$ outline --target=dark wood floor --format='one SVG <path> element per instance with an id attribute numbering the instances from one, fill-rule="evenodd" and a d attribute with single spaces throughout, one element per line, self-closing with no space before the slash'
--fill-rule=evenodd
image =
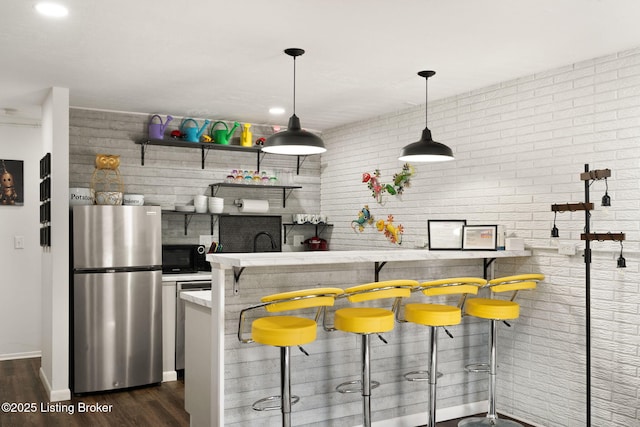
<path id="1" fill-rule="evenodd" d="M 40 358 L 0 361 L 0 404 L 7 402 L 15 405 L 13 409 L 18 409 L 17 404 L 29 404 L 28 409 L 36 409 L 30 412 L 5 412 L 4 407 L 0 411 L 0 427 L 110 427 L 115 426 L 156 427 L 160 426 L 175 427 L 189 427 L 189 416 L 184 409 L 184 385 L 182 381 L 167 382 L 160 385 L 124 391 L 78 396 L 74 396 L 71 401 L 49 403 L 39 378 Z M 100 405 L 99 408 L 108 410 L 104 413 L 94 412 L 78 413 L 81 406 Z M 437 423 L 437 427 L 457 427 L 458 420 L 451 420 Z M 525 423 L 523 427 L 531 427 Z M 73 409 L 72 415 L 69 409 Z"/>
<path id="2" fill-rule="evenodd" d="M 160 385 L 124 391 L 92 395 L 74 396 L 71 401 L 58 402 L 58 409 L 53 403 L 49 403 L 39 378 L 40 358 L 0 361 L 0 404 L 6 402 L 36 404 L 35 412 L 19 413 L 0 411 L 0 427 L 77 427 L 146 426 L 189 427 L 189 415 L 184 409 L 184 384 L 179 381 L 163 383 Z M 101 409 L 112 407 L 108 413 L 77 413 L 83 404 L 90 405 L 99 404 Z M 42 405 L 51 412 L 42 412 L 41 405 Z M 68 407 L 73 408 L 73 414 L 69 414 Z M 54 412 L 57 408 L 60 412 Z"/>

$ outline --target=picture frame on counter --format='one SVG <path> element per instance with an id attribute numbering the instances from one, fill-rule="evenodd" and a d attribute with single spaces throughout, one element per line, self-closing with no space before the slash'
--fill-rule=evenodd
<path id="1" fill-rule="evenodd" d="M 463 247 L 463 229 L 466 224 L 466 220 L 428 220 L 428 250 L 461 250 Z"/>
<path id="2" fill-rule="evenodd" d="M 497 250 L 497 225 L 464 225 L 462 233 L 462 250 Z"/>

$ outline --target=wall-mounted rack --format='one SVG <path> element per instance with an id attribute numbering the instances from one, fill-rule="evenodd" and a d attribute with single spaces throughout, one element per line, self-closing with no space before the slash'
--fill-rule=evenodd
<path id="1" fill-rule="evenodd" d="M 585 241 L 584 259 L 585 265 L 585 299 L 586 313 L 585 318 L 586 352 L 586 427 L 591 427 L 591 303 L 590 299 L 591 294 L 590 290 L 591 284 L 591 252 L 590 243 L 593 241 L 617 241 L 621 242 L 625 240 L 625 233 L 592 233 L 590 230 L 590 211 L 594 209 L 594 204 L 589 201 L 590 181 L 605 179 L 611 176 L 611 169 L 589 170 L 589 164 L 584 164 L 584 172 L 580 174 L 580 178 L 584 183 L 584 202 L 576 203 L 555 204 L 551 206 L 551 211 L 556 212 L 564 212 L 585 211 L 585 222 L 584 233 L 581 234 L 581 240 Z M 557 232 L 554 220 L 554 231 Z"/>
<path id="2" fill-rule="evenodd" d="M 232 145 L 224 145 L 211 143 L 191 142 L 174 139 L 163 140 L 157 139 L 151 139 L 147 138 L 134 142 L 141 145 L 141 165 L 145 166 L 145 156 L 148 146 L 152 145 L 161 146 L 177 147 L 193 149 L 199 149 L 201 152 L 201 168 L 205 169 L 205 160 L 210 150 L 233 151 L 251 153 L 256 154 L 256 166 L 259 172 L 261 161 L 264 156 L 260 147 L 247 147 Z"/>
<path id="3" fill-rule="evenodd" d="M 205 162 L 210 150 L 242 152 L 256 154 L 256 170 L 260 171 L 261 164 L 266 154 L 262 150 L 260 146 L 247 147 L 236 145 L 225 145 L 212 143 L 190 142 L 177 139 L 154 139 L 146 138 L 134 142 L 141 146 L 141 165 L 145 166 L 145 156 L 148 146 L 154 145 L 157 146 L 180 147 L 180 148 L 197 149 L 201 150 L 201 169 L 205 169 Z M 297 156 L 296 175 L 300 175 L 300 168 L 306 159 L 306 156 Z"/>
<path id="4" fill-rule="evenodd" d="M 225 187 L 241 188 L 246 189 L 269 190 L 271 189 L 282 190 L 282 207 L 285 208 L 286 206 L 286 201 L 294 189 L 299 189 L 303 187 L 299 186 L 291 186 L 269 185 L 252 185 L 232 183 L 216 183 L 210 184 L 211 192 L 211 196 L 215 197 L 220 188 Z"/>

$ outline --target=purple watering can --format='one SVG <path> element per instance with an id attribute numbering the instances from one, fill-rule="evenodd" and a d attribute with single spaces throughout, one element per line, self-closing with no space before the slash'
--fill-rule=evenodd
<path id="1" fill-rule="evenodd" d="M 183 135 L 183 137 L 186 141 L 193 142 L 199 142 L 200 138 L 205 131 L 207 126 L 210 122 L 209 120 L 206 120 L 200 129 L 198 129 L 198 123 L 193 119 L 189 118 L 183 120 L 180 126 L 180 130 Z M 188 122 L 192 122 L 196 127 L 186 127 Z"/>
<path id="2" fill-rule="evenodd" d="M 163 139 L 165 130 L 170 121 L 174 118 L 168 114 L 166 120 L 163 124 L 161 117 L 157 114 L 152 116 L 150 122 L 148 126 L 148 133 L 150 139 Z M 161 123 L 153 123 L 154 118 L 158 118 Z"/>

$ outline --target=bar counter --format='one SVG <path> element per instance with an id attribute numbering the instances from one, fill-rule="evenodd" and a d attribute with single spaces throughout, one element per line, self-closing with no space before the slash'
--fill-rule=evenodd
<path id="1" fill-rule="evenodd" d="M 273 277 L 277 274 L 300 271 L 299 267 L 322 266 L 323 271 L 314 275 L 316 286 L 334 286 L 344 274 L 331 270 L 350 269 L 349 265 L 364 264 L 372 264 L 369 282 L 391 279 L 379 277 L 391 263 L 407 263 L 416 268 L 422 268 L 430 262 L 450 260 L 481 260 L 485 278 L 493 261 L 502 258 L 527 257 L 531 255 L 531 251 L 431 251 L 423 249 L 396 250 L 257 253 L 218 253 L 206 255 L 212 267 L 212 292 L 185 292 L 182 297 L 187 301 L 187 330 L 187 336 L 191 336 L 191 345 L 201 348 L 190 348 L 187 341 L 187 364 L 185 370 L 185 406 L 192 418 L 192 426 L 210 425 L 217 427 L 237 423 L 241 425 L 251 420 L 238 421 L 237 413 L 225 425 L 225 372 L 229 375 L 230 370 L 225 368 L 225 345 L 225 336 L 236 343 L 227 343 L 226 351 L 235 352 L 237 341 L 235 337 L 239 310 L 243 306 L 258 302 L 261 296 L 271 293 L 313 287 L 300 285 L 292 278 L 293 283 L 282 283 Z M 253 277 L 254 282 L 259 279 L 259 286 L 244 288 L 244 270 L 271 268 L 278 268 Z M 311 423 L 328 419 L 327 408 L 316 408 L 318 418 L 305 420 Z M 242 402 L 243 410 L 250 414 L 254 412 L 250 402 Z M 296 365 L 292 364 L 292 380 L 296 381 Z M 190 323 L 189 312 L 200 319 Z M 203 342 L 210 349 L 210 353 L 201 350 Z M 274 411 L 260 416 L 279 415 L 279 411 Z M 252 344 L 242 346 L 255 348 L 267 346 Z M 201 369 L 203 364 L 210 365 L 211 371 Z M 277 380 L 269 386 L 280 389 Z M 344 282 L 345 286 L 360 284 L 356 282 Z M 190 368 L 189 359 L 198 366 Z M 301 403 L 293 407 L 294 415 Z M 200 316 L 210 312 L 210 318 Z M 358 378 L 358 370 L 351 373 Z M 274 359 L 279 352 L 273 351 Z M 198 335 L 202 338 L 198 344 Z"/>

